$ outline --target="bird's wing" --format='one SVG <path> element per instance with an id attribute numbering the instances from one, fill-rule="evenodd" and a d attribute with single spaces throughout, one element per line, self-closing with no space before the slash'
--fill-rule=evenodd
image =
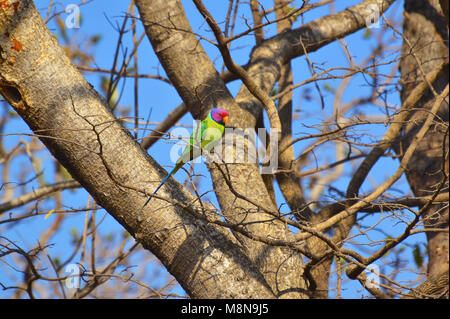
<path id="1" fill-rule="evenodd" d="M 201 146 L 204 133 L 207 129 L 208 124 L 206 120 L 204 120 L 194 129 L 189 140 L 189 144 L 185 148 L 183 152 L 177 161 L 175 166 L 170 172 L 163 180 L 153 193 L 154 196 L 169 177 L 176 173 L 184 164 L 194 159 L 202 154 Z M 142 210 L 148 203 L 151 200 L 152 196 L 150 196 L 145 203 L 141 209 Z"/>
<path id="2" fill-rule="evenodd" d="M 206 119 L 205 122 L 205 128 L 202 133 L 202 140 L 201 145 L 202 149 L 206 150 L 209 152 L 217 145 L 223 135 L 224 130 L 224 126 L 213 121 L 214 120 Z"/>
<path id="3" fill-rule="evenodd" d="M 201 145 L 202 135 L 206 128 L 207 124 L 203 120 L 199 125 L 195 127 L 190 137 L 189 142 L 186 146 L 180 157 L 177 161 L 177 164 L 181 163 L 184 164 L 196 158 L 202 154 L 201 149 Z"/>

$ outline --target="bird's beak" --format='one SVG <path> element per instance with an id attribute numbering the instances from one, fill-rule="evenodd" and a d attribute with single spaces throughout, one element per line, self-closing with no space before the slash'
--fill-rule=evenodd
<path id="1" fill-rule="evenodd" d="M 228 116 L 224 116 L 226 117 L 223 117 L 223 121 L 225 124 L 226 126 L 228 122 Z"/>

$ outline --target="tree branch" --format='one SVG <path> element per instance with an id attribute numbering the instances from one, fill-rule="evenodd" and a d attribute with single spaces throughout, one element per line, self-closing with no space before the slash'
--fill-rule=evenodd
<path id="1" fill-rule="evenodd" d="M 167 172 L 142 150 L 129 133 L 112 114 L 106 102 L 89 84 L 68 59 L 52 34 L 47 28 L 31 0 L 21 0 L 16 9 L 0 10 L 0 28 L 1 32 L 0 43 L 2 50 L 2 59 L 0 65 L 0 91 L 34 132 L 39 131 L 40 138 L 53 155 L 92 196 L 105 209 L 140 243 L 158 258 L 192 297 L 225 298 L 251 297 L 256 298 L 273 298 L 273 294 L 260 274 L 237 245 L 233 236 L 223 228 L 197 220 L 177 207 L 157 199 L 147 206 L 142 215 L 137 214 L 146 199 L 145 188 L 154 189 Z M 189 191 L 170 178 L 159 193 L 181 201 L 195 200 Z M 10 37 L 23 44 L 23 49 L 19 52 L 10 46 Z M 4 63 L 4 59 L 14 58 L 14 64 Z M 245 291 L 232 288 L 241 285 L 246 287 Z M 120 185 L 133 185 L 133 189 L 127 188 Z M 191 206 L 201 211 L 201 205 Z M 111 176 L 121 182 L 119 186 Z M 28 69 L 32 63 L 36 68 Z"/>
<path id="2" fill-rule="evenodd" d="M 72 189 L 82 187 L 77 181 L 72 180 L 70 181 L 65 181 L 42 187 L 37 189 L 32 192 L 22 195 L 7 202 L 0 204 L 0 215 L 5 212 L 12 209 L 26 204 L 30 202 L 41 198 L 49 195 L 56 192 L 67 189 Z"/>

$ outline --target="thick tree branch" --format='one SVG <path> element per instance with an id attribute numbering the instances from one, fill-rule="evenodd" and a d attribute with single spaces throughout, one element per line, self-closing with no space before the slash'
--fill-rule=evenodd
<path id="1" fill-rule="evenodd" d="M 394 182 L 398 180 L 405 171 L 410 160 L 419 143 L 432 124 L 443 100 L 448 96 L 448 85 L 447 88 L 440 94 L 428 116 L 426 121 L 414 139 L 414 141 L 410 144 L 403 157 L 396 172 L 371 193 L 363 198 L 358 199 L 356 203 L 341 211 L 337 214 L 331 217 L 325 221 L 315 226 L 314 229 L 318 231 L 322 231 L 349 217 L 354 216 L 361 208 L 374 201 L 386 191 Z M 310 236 L 305 236 L 305 234 L 298 234 L 295 239 L 300 240 L 305 239 Z M 436 197 L 439 194 L 435 194 Z"/>
<path id="2" fill-rule="evenodd" d="M 218 47 L 222 55 L 225 64 L 230 71 L 239 77 L 248 89 L 262 104 L 265 108 L 267 112 L 272 130 L 276 133 L 279 139 L 281 136 L 281 124 L 276 107 L 273 101 L 266 92 L 264 92 L 250 76 L 247 71 L 240 66 L 234 63 L 230 54 L 226 40 L 220 28 L 204 5 L 201 0 L 193 0 L 197 8 L 203 16 L 213 31 L 218 43 Z"/>
<path id="3" fill-rule="evenodd" d="M 153 159 L 146 155 L 140 147 L 114 117 L 105 101 L 89 84 L 72 64 L 45 25 L 31 0 L 21 0 L 17 6 L 0 10 L 0 46 L 2 50 L 0 61 L 0 92 L 34 131 L 39 131 L 40 138 L 54 156 L 93 197 L 105 209 L 140 243 L 160 260 L 192 297 L 224 298 L 255 297 L 272 298 L 273 294 L 260 274 L 236 244 L 235 240 L 230 233 L 222 228 L 197 220 L 177 207 L 156 199 L 139 217 L 137 213 L 146 199 L 145 188 L 154 189 L 166 173 Z M 172 179 L 161 190 L 160 194 L 183 201 L 194 201 L 194 197 L 183 187 Z M 20 51 L 11 46 L 12 39 L 22 44 Z M 242 290 L 234 288 L 242 285 L 246 288 Z M 201 211 L 201 206 L 191 206 Z M 112 176 L 122 184 L 117 184 Z"/>
<path id="4" fill-rule="evenodd" d="M 401 34 L 403 42 L 400 65 L 402 89 L 400 94 L 402 102 L 406 101 L 426 74 L 434 70 L 444 61 L 448 61 L 449 56 L 448 43 L 449 38 L 448 29 L 448 17 L 443 16 L 438 0 L 404 0 L 404 20 Z M 406 175 L 409 184 L 415 196 L 426 196 L 435 192 L 436 186 L 444 179 L 448 178 L 448 164 L 449 138 L 448 134 L 449 102 L 447 98 L 442 104 L 435 122 L 433 126 L 419 145 L 413 158 L 408 164 Z M 448 232 L 427 232 L 427 251 L 429 259 L 427 271 L 429 277 L 448 269 L 449 259 L 449 238 L 448 234 L 449 224 L 449 207 L 447 203 L 442 205 L 432 205 L 423 215 L 424 227 L 429 228 L 437 228 L 446 229 Z M 401 159 L 405 151 L 414 140 L 420 128 L 418 124 L 424 122 L 435 102 L 436 96 L 442 92 L 449 82 L 449 73 L 445 70 L 424 94 L 407 120 L 403 128 L 399 141 L 394 149 Z M 392 29 L 398 34 L 398 30 Z"/>
<path id="5" fill-rule="evenodd" d="M 268 94 L 280 77 L 280 71 L 283 65 L 293 59 L 301 56 L 305 53 L 304 48 L 310 53 L 338 39 L 362 29 L 366 26 L 366 19 L 373 14 L 372 9 L 374 4 L 380 8 L 380 12 L 386 11 L 395 0 L 366 0 L 361 3 L 335 14 L 323 17 L 295 29 L 284 32 L 264 41 L 258 46 L 253 49 L 250 59 L 246 69 L 251 78 L 257 83 L 255 84 Z M 248 112 L 236 125 L 240 127 L 255 127 L 262 106 L 259 100 L 243 86 L 236 97 L 236 101 Z"/>
<path id="6" fill-rule="evenodd" d="M 229 137 L 239 136 L 241 132 L 238 123 L 245 113 L 236 103 L 201 46 L 191 29 L 180 2 L 175 0 L 160 0 L 156 1 L 138 0 L 136 2 L 148 37 L 167 74 L 193 116 L 198 119 L 206 117 L 207 112 L 213 107 L 220 107 L 228 110 L 230 117 L 229 125 L 238 128 L 225 134 Z M 261 206 L 276 210 L 267 195 L 266 189 L 256 164 L 231 164 L 223 164 L 222 170 L 228 173 L 228 181 L 224 180 L 223 174 L 213 165 L 209 166 L 216 194 L 224 216 L 229 222 L 238 224 L 242 222 L 246 223 L 246 230 L 255 234 L 264 234 L 278 240 L 285 240 L 289 235 L 289 231 L 285 225 L 262 211 L 252 203 L 257 203 Z M 289 248 L 272 247 L 240 237 L 245 244 L 249 257 L 263 274 L 269 284 L 280 297 L 292 296 L 299 299 L 303 294 L 304 282 L 300 275 L 302 262 L 301 258 L 297 252 L 293 253 Z M 232 185 L 235 191 L 243 196 L 238 198 L 230 190 L 229 185 Z M 276 276 L 272 269 L 281 267 Z M 235 149 L 224 149 L 224 152 L 236 152 Z"/>
<path id="7" fill-rule="evenodd" d="M 167 115 L 167 117 L 160 123 L 158 125 L 152 132 L 152 133 L 148 135 L 142 140 L 140 144 L 141 144 L 142 148 L 147 149 L 151 147 L 157 140 L 175 124 L 188 112 L 188 110 L 184 103 L 182 103 L 179 105 Z"/>
<path id="8" fill-rule="evenodd" d="M 435 297 L 433 298 L 444 298 L 449 299 L 449 270 L 448 269 L 439 274 L 437 274 L 429 278 L 417 287 L 411 290 L 408 295 L 404 297 L 404 299 L 415 298 L 423 298 L 424 295 L 430 295 Z"/>
<path id="9" fill-rule="evenodd" d="M 402 103 L 402 107 L 393 119 L 389 128 L 378 145 L 371 150 L 371 151 L 360 165 L 355 173 L 354 173 L 347 190 L 347 199 L 353 199 L 357 197 L 359 190 L 368 173 L 373 166 L 384 153 L 389 148 L 393 145 L 400 134 L 406 120 L 409 116 L 415 106 L 429 87 L 428 83 L 433 83 L 448 66 L 448 61 L 443 63 L 430 73 L 426 75 L 426 80 L 422 81 L 418 86 L 416 86 L 406 100 Z"/>

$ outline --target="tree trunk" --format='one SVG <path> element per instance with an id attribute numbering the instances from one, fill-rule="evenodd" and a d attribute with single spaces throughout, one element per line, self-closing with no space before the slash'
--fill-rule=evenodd
<path id="1" fill-rule="evenodd" d="M 424 75 L 433 70 L 446 59 L 448 59 L 448 28 L 446 19 L 437 0 L 405 0 L 404 39 L 402 49 L 402 57 L 400 66 L 402 85 L 401 97 L 402 102 L 407 98 L 418 82 L 422 81 Z M 416 196 L 425 196 L 433 194 L 440 188 L 440 192 L 448 192 L 448 180 L 444 181 L 444 172 L 448 177 L 448 154 L 449 148 L 448 125 L 449 108 L 447 98 L 441 105 L 438 117 L 419 145 L 408 167 L 406 175 L 412 190 Z M 426 232 L 428 243 L 428 277 L 438 275 L 449 268 L 449 207 L 442 205 L 431 205 L 422 215 L 425 228 L 441 229 L 445 231 L 430 231 Z M 396 150 L 400 157 L 413 140 L 428 114 L 435 100 L 435 93 L 440 94 L 449 82 L 448 69 L 434 83 L 434 92 L 428 90 L 416 106 L 416 110 L 412 114 L 404 127 L 402 138 Z M 443 180 L 446 185 L 441 185 Z"/>
<path id="2" fill-rule="evenodd" d="M 206 217 L 213 221 L 217 219 L 208 205 L 188 204 L 196 199 L 183 187 L 171 178 L 159 194 L 169 201 L 153 199 L 143 212 L 139 212 L 147 197 L 142 194 L 154 189 L 167 173 L 150 157 L 139 146 L 125 128 L 121 126 L 109 109 L 107 103 L 82 76 L 72 64 L 47 28 L 31 0 L 24 0 L 15 5 L 0 9 L 0 91 L 55 157 L 92 196 L 104 208 L 139 242 L 160 260 L 192 298 L 273 298 L 274 294 L 227 229 L 202 220 L 198 217 Z M 176 200 L 190 205 L 176 206 Z"/>
<path id="3" fill-rule="evenodd" d="M 137 0 L 136 2 L 148 37 L 156 53 L 171 81 L 184 101 L 194 118 L 204 118 L 213 107 L 226 108 L 230 114 L 230 126 L 240 128 L 238 120 L 246 117 L 245 113 L 234 100 L 193 32 L 179 0 Z M 256 164 L 240 164 L 232 163 L 221 165 L 219 169 L 214 163 L 210 165 L 214 187 L 223 215 L 230 223 L 242 225 L 254 238 L 262 234 L 269 239 L 288 240 L 289 232 L 286 225 L 262 211 L 254 202 L 275 212 L 276 208 L 271 201 Z M 303 262 L 300 254 L 287 248 L 273 247 L 255 240 L 236 234 L 248 255 L 262 274 L 276 295 L 283 298 L 304 298 L 305 284 L 301 274 Z M 238 198 L 230 191 L 227 177 L 234 190 L 249 200 Z M 233 130 L 233 132 L 227 131 L 227 139 L 239 136 L 240 130 Z M 229 153 L 237 152 L 231 145 L 226 145 L 224 152 Z"/>
<path id="4" fill-rule="evenodd" d="M 141 208 L 149 194 L 167 174 L 133 139 L 112 113 L 107 103 L 82 76 L 71 63 L 46 26 L 31 0 L 11 1 L 5 0 L 0 9 L 0 92 L 46 146 L 53 155 L 92 196 L 104 208 L 140 243 L 157 257 L 192 298 L 303 298 L 310 297 L 306 280 L 303 276 L 303 242 L 297 242 L 286 224 L 278 218 L 276 205 L 269 195 L 260 173 L 258 163 L 225 163 L 209 165 L 214 187 L 223 214 L 219 217 L 215 208 L 202 202 L 172 178 L 167 181 L 156 198 L 141 212 Z M 244 129 L 253 129 L 263 109 L 259 101 L 244 84 L 235 99 L 230 94 L 190 27 L 179 0 L 135 0 L 148 37 L 170 80 L 182 98 L 185 105 L 196 119 L 204 118 L 211 107 L 222 107 L 230 111 L 230 124 L 237 128 L 231 133 L 232 139 L 241 136 Z M 372 14 L 371 4 L 377 4 L 381 11 L 387 9 L 394 0 L 367 0 L 336 14 L 324 17 L 294 30 L 287 30 L 261 43 L 253 50 L 247 71 L 261 89 L 267 94 L 284 73 L 289 79 L 289 69 L 283 69 L 291 59 L 304 55 L 304 50 L 314 51 L 329 43 L 365 27 L 366 17 Z M 316 277 L 328 275 L 329 264 L 324 271 L 316 270 Z M 321 280 L 321 296 L 325 296 L 327 280 Z M 225 152 L 236 153 L 235 145 L 227 145 Z M 295 205 L 302 206 L 303 198 Z"/>

